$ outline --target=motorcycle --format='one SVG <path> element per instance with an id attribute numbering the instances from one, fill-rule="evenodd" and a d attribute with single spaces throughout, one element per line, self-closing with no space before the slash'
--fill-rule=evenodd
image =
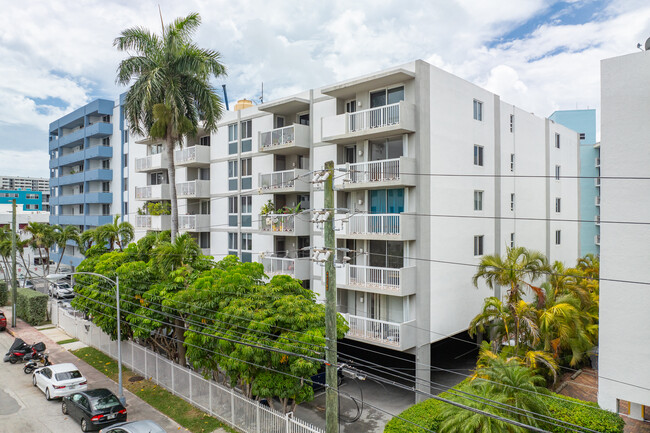
<path id="1" fill-rule="evenodd" d="M 45 354 L 37 354 L 37 358 L 33 358 L 27 362 L 23 369 L 25 374 L 30 374 L 37 368 L 48 366 L 53 364 L 49 360 L 49 356 L 46 352 Z M 39 365 L 40 362 L 43 365 Z"/>
<path id="2" fill-rule="evenodd" d="M 12 365 L 19 361 L 24 361 L 26 357 L 29 359 L 37 354 L 45 351 L 46 347 L 44 343 L 40 342 L 33 345 L 29 345 L 25 343 L 22 339 L 16 338 L 9 350 L 5 355 L 4 362 L 10 362 Z"/>

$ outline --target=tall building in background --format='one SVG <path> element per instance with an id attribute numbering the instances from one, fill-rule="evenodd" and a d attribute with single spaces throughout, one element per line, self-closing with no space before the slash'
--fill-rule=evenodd
<path id="1" fill-rule="evenodd" d="M 591 254 L 598 255 L 600 251 L 600 222 L 599 218 L 600 198 L 600 143 L 596 143 L 596 111 L 592 109 L 585 109 L 581 110 L 563 110 L 555 112 L 548 118 L 575 131 L 579 134 L 580 144 L 580 224 L 580 256 Z"/>
<path id="2" fill-rule="evenodd" d="M 101 99 L 96 100 L 51 123 L 49 127 L 49 134 L 51 205 L 50 224 L 77 225 L 81 231 L 99 226 L 113 221 L 113 215 L 128 213 L 128 204 L 125 198 L 128 185 L 128 135 L 125 130 L 122 106 L 123 94 L 117 101 Z M 63 264 L 77 266 L 83 258 L 79 252 L 78 246 L 72 243 L 64 252 Z"/>
<path id="3" fill-rule="evenodd" d="M 324 300 L 323 267 L 310 260 L 310 247 L 324 247 L 322 227 L 310 221 L 324 205 L 322 186 L 311 183 L 313 172 L 331 160 L 336 164 L 335 185 L 337 247 L 350 249 L 350 262 L 337 269 L 338 305 L 351 326 L 347 339 L 415 355 L 418 362 L 429 363 L 430 344 L 466 330 L 471 319 L 480 311 L 484 298 L 495 294 L 483 286 L 476 290 L 471 283 L 477 262 L 486 254 L 503 254 L 508 246 L 523 246 L 544 252 L 550 259 L 573 264 L 578 256 L 578 210 L 579 182 L 578 133 L 502 101 L 498 96 L 420 60 L 405 65 L 224 114 L 216 134 L 200 133 L 175 154 L 181 232 L 189 232 L 218 260 L 229 254 L 263 263 L 267 275 L 287 274 L 297 278 Z M 159 141 L 143 140 L 131 146 L 130 199 L 142 204 L 134 217 L 138 234 L 170 228 L 170 217 L 164 210 L 169 200 L 169 180 Z M 428 372 L 421 368 L 417 373 L 426 380 Z"/>
<path id="4" fill-rule="evenodd" d="M 650 133 L 650 50 L 607 59 L 601 61 L 601 164 L 603 176 L 601 183 L 601 215 L 603 222 L 601 229 L 599 348 L 599 405 L 613 411 L 629 411 L 630 417 L 650 419 L 650 257 Z M 621 176 L 628 179 L 613 179 Z"/>
<path id="5" fill-rule="evenodd" d="M 0 189 L 5 192 L 17 190 L 28 190 L 40 192 L 40 205 L 38 210 L 46 211 L 49 212 L 49 202 L 50 192 L 49 179 L 45 178 L 22 177 L 10 176 L 0 176 Z"/>

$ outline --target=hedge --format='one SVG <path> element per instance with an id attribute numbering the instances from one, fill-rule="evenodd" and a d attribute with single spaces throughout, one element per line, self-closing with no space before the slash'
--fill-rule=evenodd
<path id="1" fill-rule="evenodd" d="M 8 305 L 9 297 L 9 292 L 7 291 L 7 287 L 6 282 L 2 281 L 1 283 L 0 281 L 0 306 L 3 306 Z"/>
<path id="2" fill-rule="evenodd" d="M 48 299 L 48 295 L 32 290 L 18 287 L 17 292 L 16 315 L 23 320 L 32 325 L 37 326 L 48 322 L 48 316 L 47 311 Z"/>
<path id="3" fill-rule="evenodd" d="M 546 397 L 548 410 L 551 417 L 603 433 L 623 433 L 625 423 L 619 415 L 599 408 L 596 403 L 588 402 L 557 394 L 551 393 L 553 397 L 559 398 Z M 442 419 L 439 414 L 446 403 L 434 399 L 430 399 L 413 406 L 404 411 L 399 416 L 405 420 L 395 417 L 388 422 L 383 433 L 427 433 L 424 429 L 417 427 L 411 423 L 417 424 L 429 430 L 438 432 Z M 569 431 L 553 425 L 545 425 L 540 427 L 555 433 L 564 433 Z M 471 393 L 471 390 L 460 384 L 453 388 L 461 388 Z M 439 397 L 449 397 L 449 393 L 441 393 Z"/>

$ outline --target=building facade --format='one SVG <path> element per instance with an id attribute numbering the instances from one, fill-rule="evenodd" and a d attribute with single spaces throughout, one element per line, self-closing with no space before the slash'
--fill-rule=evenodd
<path id="1" fill-rule="evenodd" d="M 43 195 L 42 191 L 37 191 L 17 189 L 0 189 L 0 205 L 9 205 L 8 211 L 11 212 L 11 208 L 13 200 L 16 200 L 17 208 L 25 212 L 36 211 L 34 212 L 43 211 L 47 212 L 44 208 Z"/>
<path id="2" fill-rule="evenodd" d="M 548 118 L 575 131 L 579 134 L 580 144 L 580 246 L 579 256 L 584 256 L 588 254 L 599 255 L 600 249 L 600 164 L 600 144 L 596 140 L 596 111 L 592 109 L 584 109 L 580 110 L 566 110 L 556 111 Z"/>
<path id="3" fill-rule="evenodd" d="M 123 193 L 128 187 L 128 135 L 125 131 L 121 96 L 117 101 L 101 99 L 96 100 L 51 123 L 49 127 L 50 177 L 51 196 L 50 201 L 51 209 L 50 224 L 69 225 L 78 226 L 81 231 L 112 222 L 115 214 L 123 215 L 128 206 Z M 63 263 L 72 266 L 77 266 L 83 258 L 76 244 L 72 243 L 65 249 Z"/>
<path id="4" fill-rule="evenodd" d="M 629 415 L 636 419 L 650 418 L 650 313 L 650 268 L 647 263 L 650 256 L 650 200 L 650 182 L 648 178 L 650 163 L 650 148 L 648 144 L 650 136 L 650 82 L 647 78 L 650 67 L 650 50 L 602 60 L 601 65 L 601 152 L 602 156 L 601 203 L 601 233 L 599 347 L 599 406 L 614 411 L 620 411 L 622 401 L 629 402 Z"/>
<path id="5" fill-rule="evenodd" d="M 45 211 L 49 212 L 49 200 L 50 194 L 49 179 L 45 178 L 19 177 L 11 176 L 0 176 L 0 189 L 4 192 L 8 192 L 16 190 L 28 190 L 40 192 L 40 197 L 39 210 Z M 37 203 L 31 202 L 29 204 L 35 204 Z"/>

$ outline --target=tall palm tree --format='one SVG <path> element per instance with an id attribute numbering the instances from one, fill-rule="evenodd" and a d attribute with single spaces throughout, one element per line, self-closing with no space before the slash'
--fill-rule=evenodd
<path id="1" fill-rule="evenodd" d="M 172 242 L 164 241 L 158 243 L 154 255 L 160 271 L 166 275 L 177 269 L 185 267 L 190 267 L 197 258 L 202 255 L 201 249 L 193 238 L 189 234 L 185 233 L 176 237 Z"/>
<path id="2" fill-rule="evenodd" d="M 77 226 L 72 225 L 68 225 L 63 227 L 55 227 L 55 241 L 60 254 L 55 271 L 56 274 L 59 269 L 65 250 L 68 241 L 75 241 L 79 245 L 79 230 Z"/>
<path id="3" fill-rule="evenodd" d="M 55 231 L 58 226 L 50 226 L 49 224 L 34 222 L 29 222 L 25 229 L 25 231 L 31 235 L 30 246 L 35 249 L 38 249 L 41 260 L 41 264 L 43 267 L 44 275 L 50 274 L 50 252 L 52 247 L 56 244 Z M 46 264 L 42 264 L 43 260 L 45 260 Z"/>
<path id="4" fill-rule="evenodd" d="M 128 245 L 134 238 L 134 227 L 127 221 L 119 222 L 120 215 L 115 215 L 113 223 L 106 224 L 97 228 L 98 236 L 104 240 L 108 244 L 109 250 L 113 250 L 116 244 L 121 252 L 124 246 Z"/>
<path id="5" fill-rule="evenodd" d="M 199 13 L 191 13 L 186 17 L 177 19 L 163 28 L 161 36 L 141 27 L 134 27 L 124 30 L 114 43 L 118 50 L 134 53 L 120 63 L 116 80 L 119 84 L 128 85 L 135 79 L 125 98 L 125 110 L 130 129 L 133 133 L 162 139 L 166 155 L 171 199 L 171 238 L 175 239 L 178 232 L 178 207 L 175 181 L 174 150 L 176 145 L 182 145 L 183 137 L 195 132 L 200 124 L 207 133 L 215 132 L 222 113 L 222 103 L 214 88 L 209 82 L 210 77 L 217 78 L 226 75 L 226 69 L 220 62 L 220 52 L 199 48 L 191 39 L 201 22 Z"/>
<path id="6" fill-rule="evenodd" d="M 79 241 L 78 245 L 81 253 L 85 255 L 88 250 L 93 246 L 97 237 L 97 233 L 96 229 L 88 229 L 84 231 L 79 235 Z"/>

